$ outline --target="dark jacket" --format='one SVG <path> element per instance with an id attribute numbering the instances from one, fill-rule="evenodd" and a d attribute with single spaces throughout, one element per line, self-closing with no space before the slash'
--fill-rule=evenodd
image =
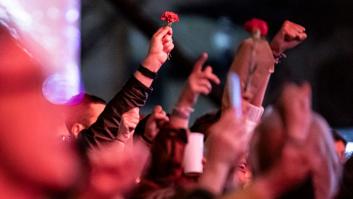
<path id="1" fill-rule="evenodd" d="M 90 126 L 89 128 L 84 130 L 79 134 L 78 141 L 84 149 L 100 147 L 100 145 L 106 143 L 114 141 L 116 139 L 120 124 L 122 114 L 128 111 L 133 108 L 138 107 L 144 106 L 150 93 L 152 92 L 152 89 L 147 87 L 140 82 L 133 76 L 128 81 L 124 86 L 114 97 L 107 105 L 104 110 L 100 115 L 95 123 Z"/>

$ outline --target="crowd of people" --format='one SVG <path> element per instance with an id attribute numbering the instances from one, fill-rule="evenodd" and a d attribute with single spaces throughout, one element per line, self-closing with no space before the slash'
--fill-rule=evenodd
<path id="1" fill-rule="evenodd" d="M 153 90 L 151 86 L 158 72 L 165 62 L 171 59 L 170 54 L 174 48 L 172 27 L 166 25 L 157 30 L 151 39 L 148 52 L 136 71 L 117 94 L 107 103 L 99 97 L 85 93 L 75 96 L 64 106 L 51 105 L 42 95 L 42 84 L 45 77 L 39 65 L 24 49 L 16 38 L 12 37 L 6 26 L 0 25 L 0 113 L 0 123 L 2 127 L 0 143 L 0 198 L 28 199 L 35 198 L 53 198 L 104 199 L 124 198 L 139 199 L 245 199 L 296 198 L 337 199 L 352 198 L 352 158 L 345 160 L 344 153 L 346 142 L 337 131 L 330 128 L 325 119 L 311 109 L 311 85 L 306 82 L 295 83 L 289 82 L 285 84 L 275 102 L 266 108 L 262 106 L 270 76 L 275 70 L 275 66 L 282 57 L 285 51 L 298 45 L 306 39 L 305 28 L 287 20 L 271 42 L 267 42 L 261 29 L 256 24 L 264 25 L 259 21 L 249 29 L 251 36 L 242 42 L 238 48 L 229 72 L 238 74 L 241 106 L 234 106 L 232 88 L 228 80 L 223 97 L 223 102 L 218 111 L 206 114 L 190 125 L 189 120 L 200 95 L 208 95 L 214 86 L 222 82 L 206 63 L 208 54 L 203 52 L 197 60 L 171 113 L 167 112 L 158 104 L 150 114 L 142 118 L 139 110 L 146 104 L 148 97 Z M 202 172 L 186 172 L 184 155 L 194 132 L 203 133 L 203 158 L 193 158 L 203 166 Z M 69 134 L 61 136 L 57 130 L 63 121 Z M 57 117 L 64 114 L 64 118 Z"/>

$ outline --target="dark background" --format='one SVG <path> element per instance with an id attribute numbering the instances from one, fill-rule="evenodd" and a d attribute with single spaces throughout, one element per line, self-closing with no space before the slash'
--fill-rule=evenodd
<path id="1" fill-rule="evenodd" d="M 294 1 L 262 0 L 192 0 L 185 1 L 177 0 L 82 0 L 82 50 L 81 55 L 83 80 L 87 91 L 109 100 L 120 88 L 142 59 L 147 51 L 148 39 L 158 27 L 162 25 L 159 18 L 164 11 L 169 10 L 178 13 L 181 19 L 180 23 L 173 25 L 176 48 L 172 54 L 172 58 L 160 72 L 159 77 L 154 86 L 154 92 L 148 104 L 143 110 L 147 114 L 155 104 L 162 104 L 167 110 L 171 109 L 190 70 L 194 59 L 203 51 L 207 51 L 210 57 L 209 62 L 220 77 L 224 78 L 232 59 L 235 50 L 240 41 L 248 35 L 240 28 L 245 21 L 254 17 L 261 18 L 267 21 L 270 27 L 269 39 L 271 39 L 286 18 L 307 28 L 308 38 L 303 44 L 287 53 L 288 58 L 281 61 L 271 79 L 265 103 L 269 104 L 282 83 L 288 79 L 305 80 L 311 82 L 313 89 L 313 108 L 325 117 L 333 128 L 341 129 L 345 132 L 349 132 L 353 125 L 353 1 L 348 0 L 328 1 L 310 1 L 298 0 Z M 201 99 L 196 108 L 195 117 L 214 109 L 219 105 L 222 88 L 217 86 L 209 97 Z M 352 132 L 345 135 L 352 136 Z"/>

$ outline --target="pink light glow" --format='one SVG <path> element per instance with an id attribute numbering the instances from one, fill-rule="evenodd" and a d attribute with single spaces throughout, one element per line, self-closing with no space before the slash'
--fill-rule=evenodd
<path id="1" fill-rule="evenodd" d="M 80 13 L 80 0 L 31 0 L 30 4 L 27 0 L 1 0 L 0 5 L 5 8 L 9 16 L 11 22 L 13 22 L 24 46 L 36 60 L 40 62 L 47 74 L 49 74 L 46 81 L 43 85 L 43 91 L 48 100 L 54 103 L 59 104 L 64 103 L 74 95 L 78 94 L 80 90 L 79 59 L 80 37 L 79 23 Z"/>

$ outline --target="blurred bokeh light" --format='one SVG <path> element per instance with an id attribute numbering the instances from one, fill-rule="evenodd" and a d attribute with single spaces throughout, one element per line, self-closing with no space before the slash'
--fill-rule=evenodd
<path id="1" fill-rule="evenodd" d="M 80 0 L 31 0 L 30 2 L 25 0 L 1 0 L 0 5 L 3 9 L 3 16 L 6 16 L 9 22 L 13 25 L 17 32 L 19 38 L 26 49 L 42 65 L 44 70 L 48 75 L 46 82 L 43 85 L 43 92 L 49 101 L 56 104 L 60 104 L 64 103 L 74 95 L 78 94 L 81 88 L 80 83 L 79 65 L 80 31 L 79 27 L 80 11 Z"/>

